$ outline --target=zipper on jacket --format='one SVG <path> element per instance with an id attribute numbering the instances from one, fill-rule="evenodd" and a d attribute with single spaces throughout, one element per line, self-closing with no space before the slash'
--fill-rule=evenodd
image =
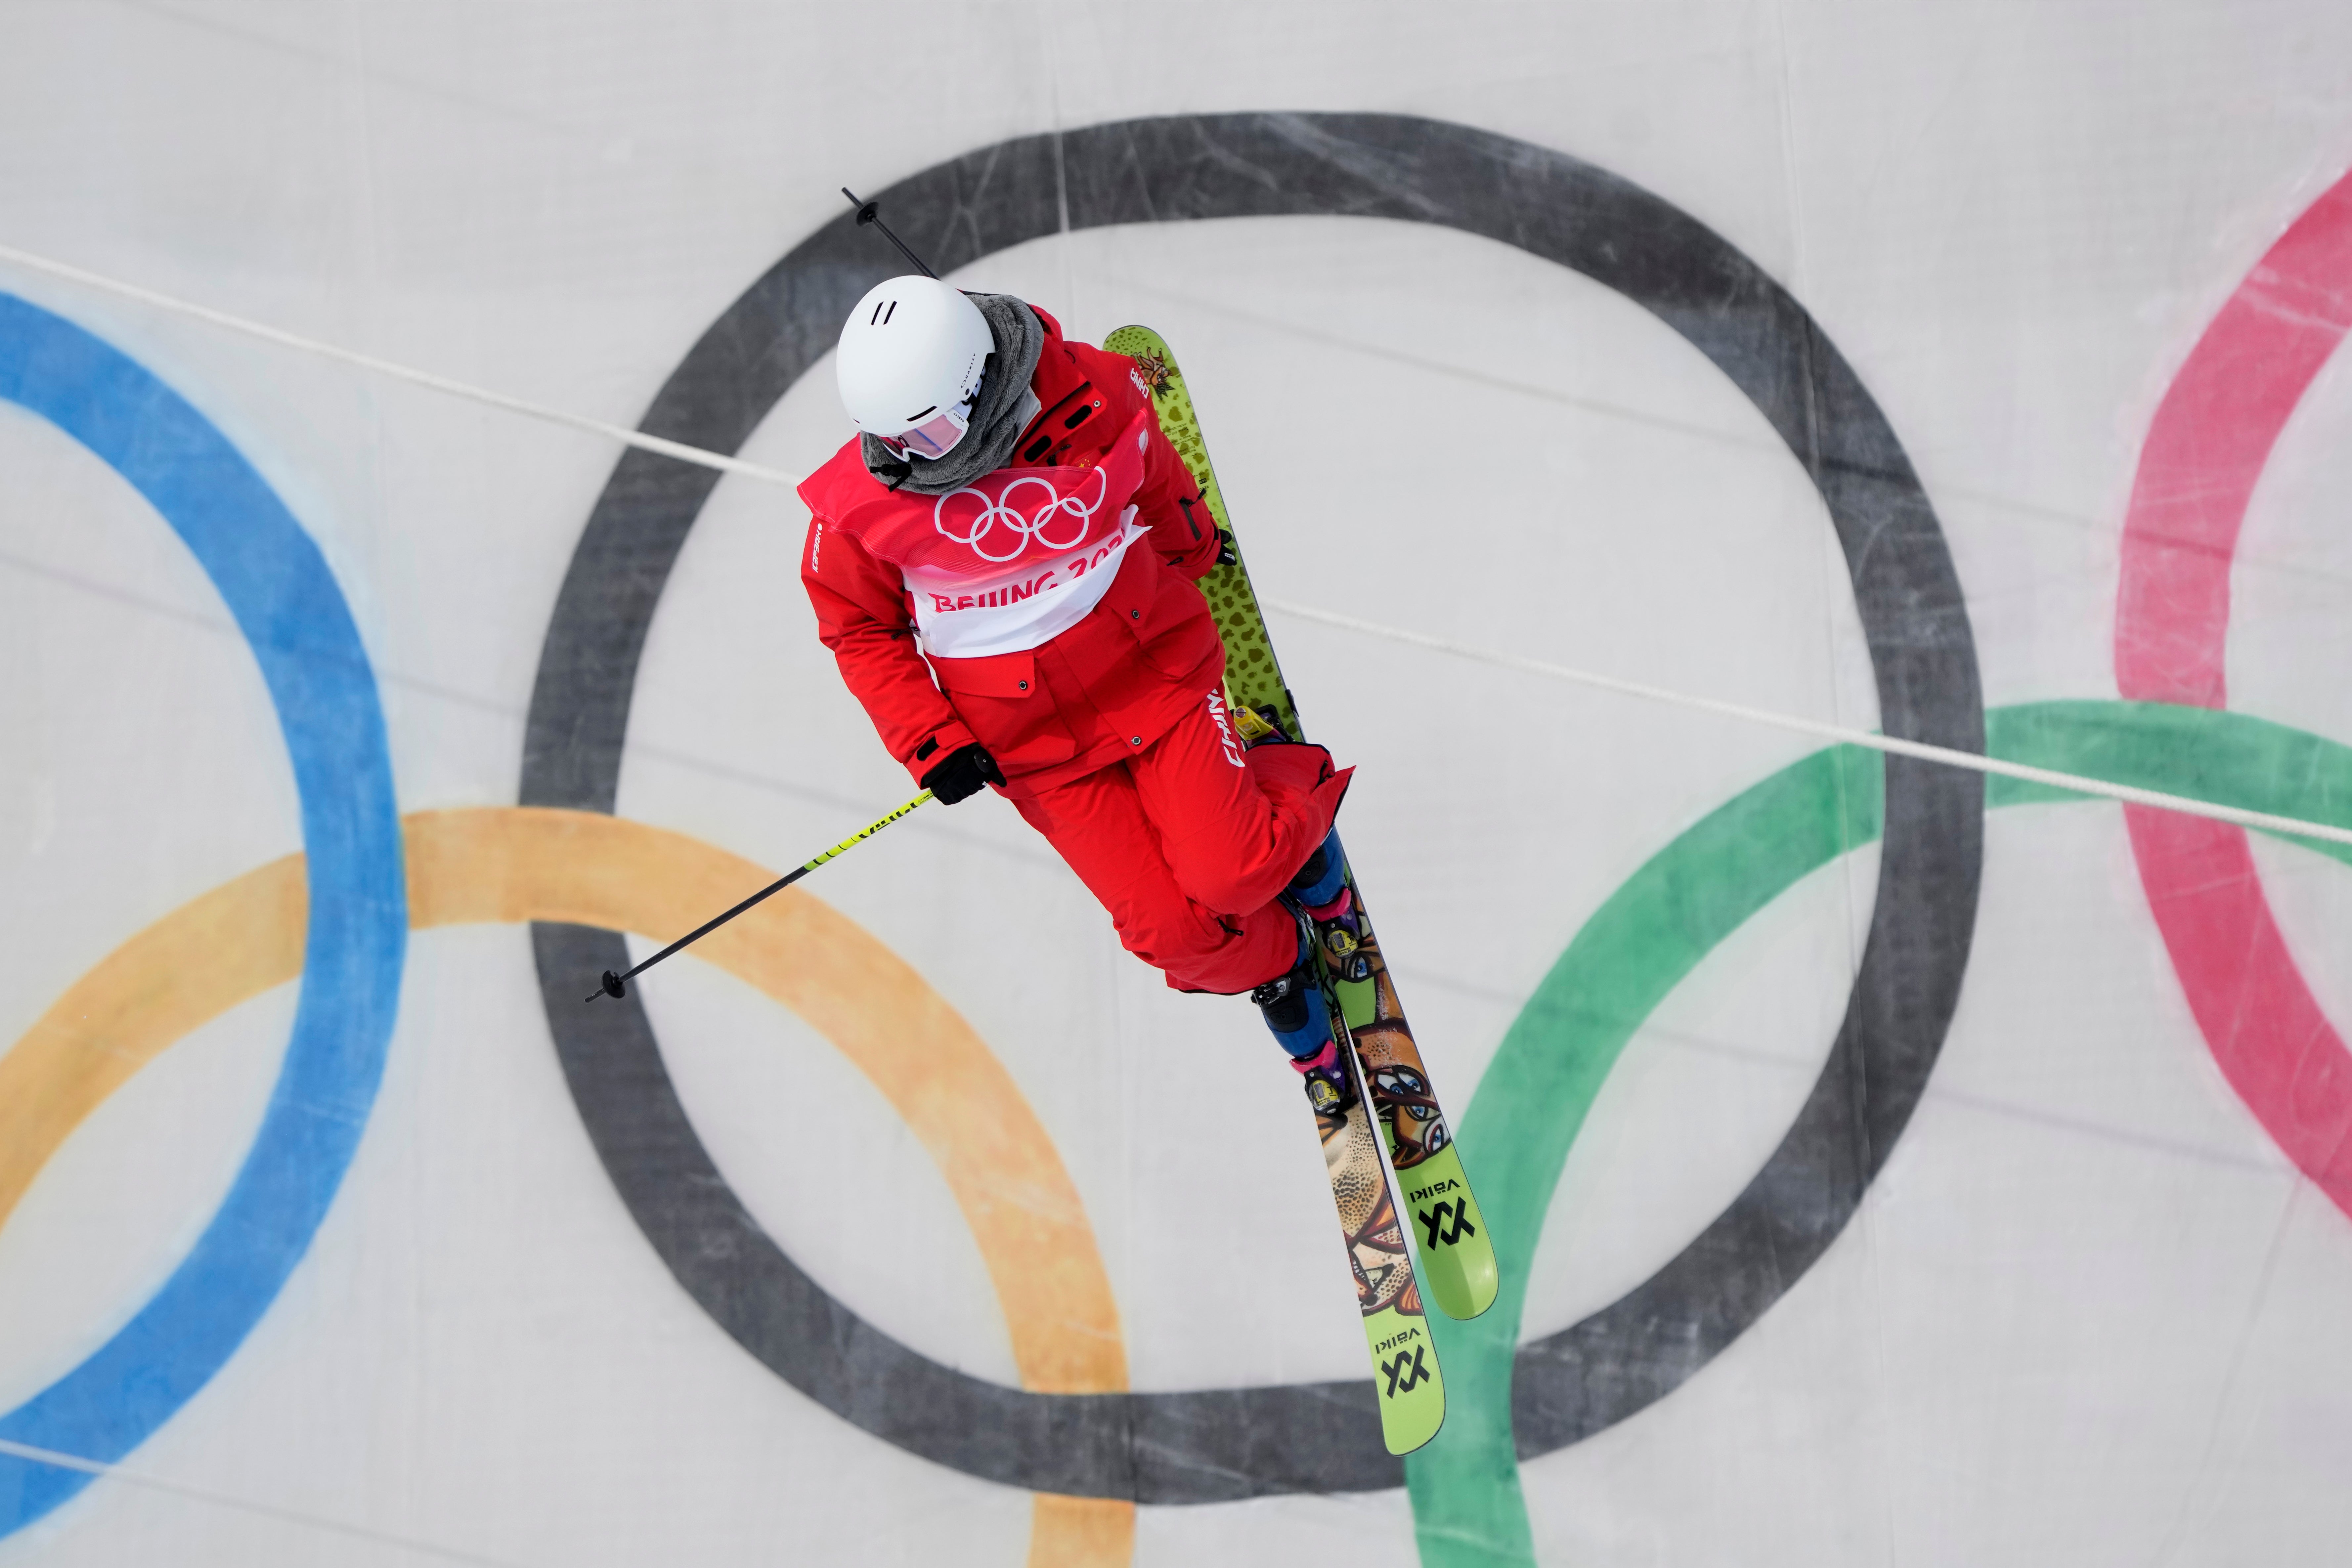
<path id="1" fill-rule="evenodd" d="M 1192 507 L 1202 497 L 1197 497 L 1190 498 L 1180 498 L 1178 502 L 1195 542 L 1201 540 L 1202 535 L 1192 513 Z"/>

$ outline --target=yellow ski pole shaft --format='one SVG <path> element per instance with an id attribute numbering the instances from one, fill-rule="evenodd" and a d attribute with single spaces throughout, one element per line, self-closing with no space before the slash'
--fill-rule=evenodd
<path id="1" fill-rule="evenodd" d="M 926 790 L 809 861 L 621 975 L 608 970 L 603 973 L 599 990 L 585 998 L 590 1003 L 605 995 L 618 999 L 626 996 L 625 982 L 785 888 L 803 876 L 908 815 L 935 797 L 932 789 Z"/>

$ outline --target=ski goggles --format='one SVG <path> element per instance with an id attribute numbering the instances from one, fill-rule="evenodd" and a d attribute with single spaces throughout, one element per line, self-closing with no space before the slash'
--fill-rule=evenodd
<path id="1" fill-rule="evenodd" d="M 945 410 L 933 413 L 911 428 L 897 435 L 876 437 L 894 457 L 903 460 L 912 456 L 934 460 L 945 455 L 960 442 L 969 428 L 969 422 L 960 412 Z"/>

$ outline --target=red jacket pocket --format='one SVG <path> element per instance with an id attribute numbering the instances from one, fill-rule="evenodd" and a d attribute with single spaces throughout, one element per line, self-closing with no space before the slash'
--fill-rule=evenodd
<path id="1" fill-rule="evenodd" d="M 1067 760 L 1077 753 L 1075 737 L 1060 718 L 1055 701 L 1043 690 L 1034 653 L 1025 651 L 977 658 L 938 658 L 930 661 L 943 693 L 973 736 L 988 748 L 1008 778 Z"/>
<path id="2" fill-rule="evenodd" d="M 933 657 L 930 662 L 942 689 L 952 700 L 958 694 L 1017 700 L 1034 695 L 1036 684 L 1034 652 L 1022 651 L 989 656 L 967 658 Z"/>
<path id="3" fill-rule="evenodd" d="M 1127 630 L 1145 662 L 1165 677 L 1192 681 L 1220 651 L 1219 636 L 1204 598 L 1198 587 L 1149 550 L 1144 540 L 1129 549 L 1120 570 L 1096 613 L 1105 615 Z"/>

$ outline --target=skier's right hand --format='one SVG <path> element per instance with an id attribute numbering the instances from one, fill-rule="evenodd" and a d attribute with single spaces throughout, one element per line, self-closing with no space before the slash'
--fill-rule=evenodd
<path id="1" fill-rule="evenodd" d="M 993 757 L 982 746 L 976 743 L 960 747 L 923 775 L 919 783 L 942 803 L 952 804 L 977 793 L 985 782 L 1002 785 L 1005 780 Z"/>

